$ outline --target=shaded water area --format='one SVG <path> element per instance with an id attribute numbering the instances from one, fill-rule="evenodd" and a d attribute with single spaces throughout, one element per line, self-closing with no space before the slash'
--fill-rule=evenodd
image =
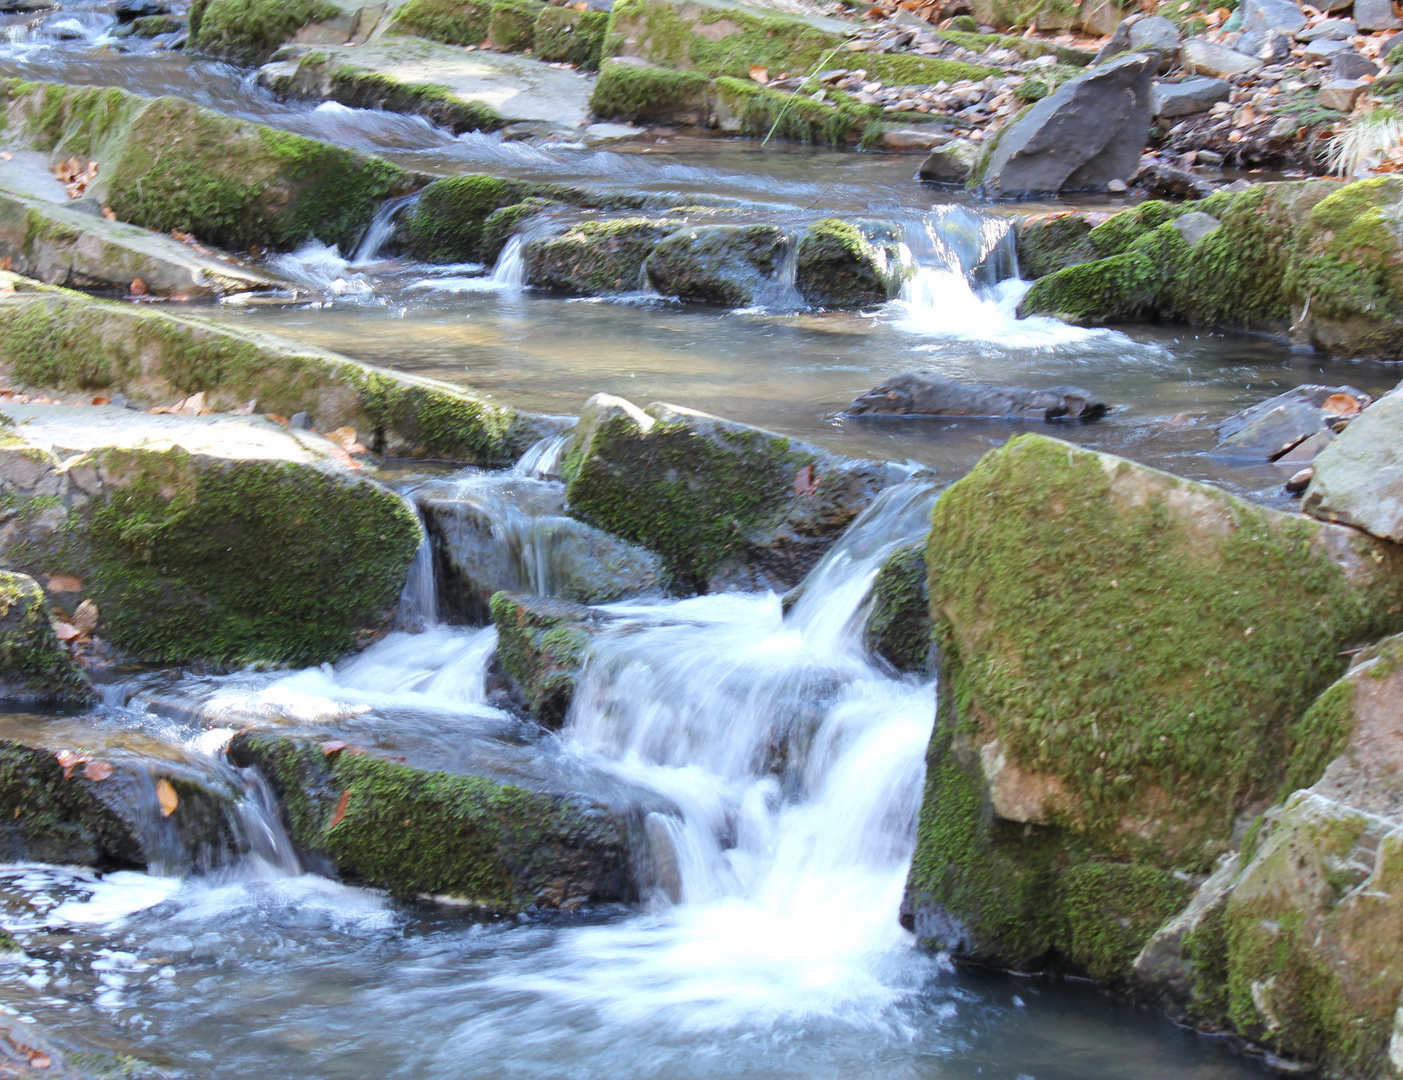
<path id="1" fill-rule="evenodd" d="M 1037 428 L 1279 503 L 1282 471 L 1213 459 L 1213 422 L 1302 381 L 1348 382 L 1376 394 L 1397 381 L 1389 367 L 1326 362 L 1262 339 L 1150 327 L 1092 331 L 1013 314 L 1022 292 L 1006 229 L 1018 207 L 977 208 L 910 181 L 915 159 L 783 150 L 702 140 L 604 150 L 452 136 L 416 118 L 274 101 L 236 70 L 148 47 L 115 52 L 101 4 L 82 4 L 71 34 L 54 14 L 9 18 L 0 72 L 177 94 L 236 115 L 384 154 L 407 166 L 444 174 L 472 170 L 723 198 L 794 226 L 823 215 L 884 215 L 902 226 L 915 271 L 901 298 L 866 313 L 814 312 L 783 302 L 740 312 L 682 304 L 647 294 L 579 302 L 522 288 L 519 242 L 493 267 L 430 267 L 399 260 L 373 240 L 352 256 L 313 244 L 272 264 L 300 285 L 297 297 L 190 308 L 382 364 L 479 387 L 521 407 L 572 416 L 591 392 L 673 402 L 790 433 L 834 449 L 933 467 L 890 489 L 818 566 L 788 612 L 773 593 L 626 600 L 594 643 L 564 729 L 547 733 L 502 701 L 492 685 L 494 634 L 478 611 L 445 601 L 430 544 L 412 569 L 396 631 L 358 656 L 304 672 L 152 673 L 107 687 L 106 705 L 82 716 L 3 715 L 0 736 L 99 756 L 115 765 L 113 798 L 144 844 L 149 873 L 17 864 L 0 868 L 0 918 L 28 952 L 1 962 L 0 1005 L 95 1047 L 140 1054 L 181 1077 L 367 1080 L 372 1077 L 921 1078 L 1232 1080 L 1265 1074 L 1255 1059 L 1074 982 L 970 973 L 920 951 L 895 919 L 911 849 L 937 689 L 931 680 L 895 675 L 862 644 L 870 586 L 883 557 L 921 538 L 937 488 L 1027 425 L 975 420 L 841 419 L 845 403 L 893 374 L 916 369 L 1007 385 L 1081 384 L 1114 405 L 1102 422 Z M 635 865 L 639 904 L 486 920 L 448 902 L 399 900 L 331 880 L 293 850 L 264 779 L 223 757 L 229 735 L 246 726 L 348 741 L 421 767 L 495 776 L 643 811 L 651 857 Z M 468 502 L 490 517 L 495 586 L 558 596 L 566 588 L 557 442 L 534 448 L 512 474 L 395 474 L 405 498 Z M 180 832 L 160 812 L 156 775 L 180 775 L 205 794 L 204 827 Z"/>

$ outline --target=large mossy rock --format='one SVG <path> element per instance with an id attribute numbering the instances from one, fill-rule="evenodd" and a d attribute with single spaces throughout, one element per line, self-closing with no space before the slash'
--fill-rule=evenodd
<path id="1" fill-rule="evenodd" d="M 825 219 L 806 227 L 798 242 L 795 285 L 809 303 L 824 306 L 845 307 L 881 304 L 898 294 L 908 270 L 901 260 L 900 238 L 894 227 L 877 225 L 866 228 L 841 219 Z"/>
<path id="2" fill-rule="evenodd" d="M 487 36 L 492 7 L 491 0 L 409 0 L 395 10 L 388 32 L 417 36 L 453 45 L 480 45 Z"/>
<path id="3" fill-rule="evenodd" d="M 1249 504 L 1215 489 L 1045 437 L 1025 434 L 988 455 L 937 502 L 926 556 L 941 680 L 937 723 L 929 749 L 927 787 L 902 918 L 925 942 L 980 961 L 1027 971 L 1050 959 L 1106 980 L 1124 979 L 1145 940 L 1187 900 L 1193 883 L 1234 845 L 1236 830 L 1276 799 L 1288 778 L 1318 775 L 1331 754 L 1306 709 L 1345 666 L 1340 652 L 1403 625 L 1403 550 L 1356 532 Z"/>
<path id="4" fill-rule="evenodd" d="M 658 243 L 647 260 L 647 276 L 651 285 L 663 295 L 736 307 L 752 305 L 777 290 L 779 270 L 792 243 L 785 230 L 773 225 L 713 225 L 682 229 Z"/>
<path id="5" fill-rule="evenodd" d="M 1238 851 L 1200 888 L 1192 904 L 1153 938 L 1135 962 L 1136 978 L 1180 1016 L 1216 1027 L 1229 1026 L 1287 1059 L 1320 1067 L 1326 1074 L 1383 1080 L 1397 1076 L 1403 969 L 1398 960 L 1403 935 L 1403 639 L 1394 636 L 1360 655 L 1347 675 L 1320 695 L 1302 721 L 1318 747 L 1316 761 L 1284 778 L 1285 799 L 1255 823 Z M 1322 776 L 1318 762 L 1333 757 Z"/>
<path id="6" fill-rule="evenodd" d="M 262 63 L 283 43 L 290 40 L 335 44 L 367 38 L 384 10 L 385 4 L 356 0 L 193 0 L 189 14 L 190 48 L 203 54 L 245 65 Z"/>
<path id="7" fill-rule="evenodd" d="M 253 401 L 258 411 L 290 416 L 304 411 L 320 431 L 354 427 L 360 440 L 377 452 L 399 457 L 431 457 L 494 468 L 510 465 L 535 441 L 559 427 L 559 422 L 521 412 L 488 396 L 445 383 L 375 367 L 258 331 L 238 328 L 152 306 L 140 308 L 39 285 L 13 274 L 0 273 L 0 374 L 20 387 L 114 397 L 118 392 L 140 407 L 172 406 L 194 394 L 203 392 L 208 408 L 225 412 Z"/>
<path id="8" fill-rule="evenodd" d="M 601 296 L 640 289 L 644 282 L 643 267 L 656 243 L 679 229 L 681 221 L 665 218 L 627 217 L 579 222 L 558 235 L 533 239 L 525 244 L 526 279 L 528 283 L 553 291 L 576 296 Z"/>
<path id="9" fill-rule="evenodd" d="M 1313 475 L 1303 501 L 1303 510 L 1321 519 L 1355 526 L 1377 537 L 1403 544 L 1403 396 L 1397 389 L 1368 407 L 1312 461 Z"/>
<path id="10" fill-rule="evenodd" d="M 284 251 L 312 238 L 350 250 L 384 198 L 407 190 L 412 180 L 400 167 L 355 151 L 235 119 L 173 97 L 145 98 L 119 89 L 24 82 L 14 79 L 3 82 L 6 129 L 26 147 L 46 154 L 55 162 L 73 157 L 98 164 L 98 174 L 87 193 L 109 207 L 119 220 L 159 232 L 182 231 L 232 251 L 258 246 Z"/>
<path id="11" fill-rule="evenodd" d="M 146 865 L 141 845 L 128 824 L 95 793 L 99 785 L 84 776 L 81 767 L 67 774 L 52 750 L 8 739 L 0 740 L 0 857 L 7 862 L 34 861 L 105 869 Z"/>
<path id="12" fill-rule="evenodd" d="M 500 592 L 491 597 L 491 618 L 498 631 L 498 656 L 515 695 L 532 715 L 548 728 L 559 728 L 567 716 L 578 677 L 584 664 L 590 640 L 612 617 L 607 612 L 558 600 Z"/>
<path id="13" fill-rule="evenodd" d="M 1294 340 L 1337 355 L 1383 359 L 1403 357 L 1403 238 L 1392 223 L 1403 205 L 1403 180 L 1389 177 L 1344 184 L 1321 180 L 1255 185 L 1244 192 L 1216 194 L 1191 204 L 1144 203 L 1088 230 L 1063 219 L 1021 230 L 1019 251 L 1034 254 L 1033 270 L 1051 271 L 1036 281 L 1020 305 L 1020 314 L 1049 314 L 1084 325 L 1149 318 L 1291 334 Z"/>
<path id="14" fill-rule="evenodd" d="M 893 478 L 887 464 L 843 458 L 764 430 L 659 402 L 642 409 L 620 398 L 598 393 L 587 402 L 564 462 L 569 502 L 575 516 L 661 554 L 680 591 L 715 591 L 730 587 L 787 589 L 796 585 L 851 522 Z"/>
<path id="15" fill-rule="evenodd" d="M 512 914 L 531 908 L 570 910 L 591 903 L 636 901 L 639 889 L 630 863 L 638 838 L 632 822 L 585 797 L 535 789 L 489 776 L 435 771 L 351 748 L 330 752 L 311 739 L 250 730 L 235 736 L 228 753 L 236 765 L 259 767 L 279 796 L 292 841 L 311 858 L 328 861 L 347 879 L 380 888 L 400 897 L 435 897 L 466 902 L 492 912 Z"/>
<path id="16" fill-rule="evenodd" d="M 9 510 L 0 531 L 0 561 L 34 575 L 74 575 L 99 611 L 98 635 L 136 660 L 161 664 L 277 662 L 303 664 L 332 660 L 387 629 L 410 562 L 423 536 L 416 515 L 397 495 L 341 465 L 329 440 L 286 430 L 264 418 L 150 416 L 111 406 L 6 406 L 3 410 L 15 425 L 0 432 L 0 494 Z"/>
<path id="17" fill-rule="evenodd" d="M 94 694 L 87 678 L 55 636 L 50 620 L 49 603 L 44 590 L 29 576 L 8 571 L 0 571 L 0 700 L 43 701 L 87 700 Z"/>
<path id="18" fill-rule="evenodd" d="M 930 667 L 933 640 L 924 545 L 914 544 L 896 550 L 883 563 L 873 584 L 871 606 L 865 629 L 865 645 L 869 652 L 885 661 L 900 672 L 924 672 Z"/>
<path id="19" fill-rule="evenodd" d="M 544 62 L 566 62 L 586 70 L 596 70 L 600 67 L 603 47 L 610 17 L 608 12 L 591 10 L 580 11 L 548 4 L 540 12 L 535 28 L 533 52 L 535 56 Z"/>

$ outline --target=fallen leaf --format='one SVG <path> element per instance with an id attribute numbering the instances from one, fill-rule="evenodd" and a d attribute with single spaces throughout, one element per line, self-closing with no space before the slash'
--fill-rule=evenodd
<path id="1" fill-rule="evenodd" d="M 189 242 L 192 238 L 192 234 L 173 229 L 171 233 L 172 238 L 180 242 Z"/>
<path id="2" fill-rule="evenodd" d="M 88 599 L 83 601 L 73 614 L 72 624 L 82 635 L 91 635 L 96 628 L 99 617 L 98 608 L 92 600 Z"/>
<path id="3" fill-rule="evenodd" d="M 13 262 L 12 257 L 7 255 L 0 259 L 0 269 L 6 272 L 10 272 L 12 270 Z"/>
<path id="4" fill-rule="evenodd" d="M 817 490 L 818 484 L 814 474 L 813 464 L 809 463 L 799 470 L 793 483 L 793 490 L 796 495 L 801 496 L 811 495 Z"/>
<path id="5" fill-rule="evenodd" d="M 770 81 L 768 71 L 765 67 L 759 66 L 751 66 L 749 69 L 749 76 L 751 80 L 762 85 L 766 84 Z"/>
<path id="6" fill-rule="evenodd" d="M 69 623 L 60 621 L 54 628 L 55 634 L 59 641 L 70 641 L 82 636 L 78 630 Z"/>
<path id="7" fill-rule="evenodd" d="M 91 404 L 94 405 L 105 405 L 111 403 L 111 399 L 104 396 L 97 396 L 92 399 Z"/>
<path id="8" fill-rule="evenodd" d="M 13 160 L 14 154 L 8 151 L 0 152 L 0 160 L 9 161 Z"/>
<path id="9" fill-rule="evenodd" d="M 179 803 L 179 799 L 175 789 L 168 779 L 162 778 L 157 781 L 156 788 L 156 793 L 163 818 L 168 818 L 176 809 Z"/>
<path id="10" fill-rule="evenodd" d="M 342 795 L 339 800 L 334 813 L 327 827 L 328 830 L 333 829 L 342 822 L 345 818 L 351 796 L 351 792 L 348 788 Z"/>
<path id="11" fill-rule="evenodd" d="M 70 778 L 75 768 L 88 760 L 85 756 L 78 755 L 66 749 L 57 752 L 55 756 L 59 764 L 62 768 L 65 779 Z"/>
<path id="12" fill-rule="evenodd" d="M 285 416 L 278 414 L 268 413 L 270 414 L 265 414 L 267 418 L 276 422 L 286 425 L 290 423 L 289 419 Z"/>
<path id="13" fill-rule="evenodd" d="M 52 1063 L 48 1055 L 42 1051 L 35 1049 L 31 1049 L 27 1055 L 29 1064 L 32 1068 L 39 1069 L 46 1069 L 50 1067 Z"/>
<path id="14" fill-rule="evenodd" d="M 346 748 L 349 744 L 342 740 L 332 740 L 321 743 L 320 746 L 326 756 L 330 756 Z"/>
<path id="15" fill-rule="evenodd" d="M 113 770 L 112 765 L 106 761 L 94 760 L 86 764 L 83 771 L 85 777 L 92 781 L 101 781 L 111 777 Z"/>
<path id="16" fill-rule="evenodd" d="M 130 295 L 135 296 L 144 296 L 148 294 L 147 286 L 143 279 L 138 277 L 133 279 L 130 285 Z"/>
<path id="17" fill-rule="evenodd" d="M 1348 394 L 1333 394 L 1326 398 L 1322 405 L 1322 410 L 1327 416 L 1336 417 L 1350 417 L 1358 414 L 1361 410 L 1361 406 L 1357 398 Z"/>
<path id="18" fill-rule="evenodd" d="M 355 428 L 348 426 L 344 426 L 324 434 L 324 437 L 345 449 L 349 450 L 350 446 L 357 443 L 357 433 Z"/>
<path id="19" fill-rule="evenodd" d="M 201 391 L 183 400 L 174 407 L 175 412 L 185 415 L 205 415 L 214 411 L 208 407 L 205 393 Z"/>
<path id="20" fill-rule="evenodd" d="M 153 415 L 157 415 L 172 414 L 176 412 L 176 409 L 166 406 L 158 406 L 148 410 L 148 414 Z"/>
<path id="21" fill-rule="evenodd" d="M 117 221 L 116 216 L 114 211 L 108 207 L 104 206 L 101 211 L 102 217 L 109 221 Z"/>
<path id="22" fill-rule="evenodd" d="M 53 574 L 46 578 L 47 588 L 52 592 L 66 593 L 81 592 L 84 588 L 84 582 L 76 576 L 68 574 Z"/>
<path id="23" fill-rule="evenodd" d="M 231 415 L 252 415 L 256 408 L 256 399 L 252 399 L 242 405 L 237 406 L 231 410 Z"/>

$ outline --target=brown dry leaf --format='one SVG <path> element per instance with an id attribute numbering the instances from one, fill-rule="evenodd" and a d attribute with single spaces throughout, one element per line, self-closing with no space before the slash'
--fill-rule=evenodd
<path id="1" fill-rule="evenodd" d="M 751 80 L 762 85 L 766 84 L 770 81 L 768 69 L 761 66 L 751 66 L 749 69 L 749 76 Z"/>
<path id="2" fill-rule="evenodd" d="M 1322 405 L 1323 412 L 1328 416 L 1340 418 L 1356 416 L 1361 410 L 1360 402 L 1354 396 L 1347 394 L 1333 394 L 1326 398 Z"/>
<path id="3" fill-rule="evenodd" d="M 114 211 L 108 207 L 103 206 L 101 213 L 103 218 L 109 221 L 116 221 L 116 215 Z"/>
<path id="4" fill-rule="evenodd" d="M 349 744 L 342 740 L 330 740 L 320 744 L 320 747 L 323 751 L 325 755 L 329 756 L 345 749 Z"/>
<path id="5" fill-rule="evenodd" d="M 69 750 L 65 749 L 57 752 L 55 756 L 64 773 L 64 778 L 70 778 L 75 768 L 88 760 L 85 756 L 78 755 Z"/>
<path id="6" fill-rule="evenodd" d="M 114 768 L 110 763 L 100 760 L 93 760 L 86 764 L 83 771 L 85 777 L 91 781 L 101 781 L 111 777 Z"/>
<path id="7" fill-rule="evenodd" d="M 256 399 L 252 399 L 242 405 L 237 406 L 231 410 L 231 415 L 252 415 L 255 411 L 257 403 Z"/>
<path id="8" fill-rule="evenodd" d="M 173 414 L 177 411 L 175 408 L 164 406 L 158 406 L 148 410 L 148 414 L 153 415 Z"/>
<path id="9" fill-rule="evenodd" d="M 343 821 L 346 815 L 351 795 L 351 791 L 348 788 L 341 796 L 334 813 L 327 827 L 328 830 L 333 829 Z"/>
<path id="10" fill-rule="evenodd" d="M 348 453 L 364 453 L 368 450 L 358 439 L 356 429 L 347 425 L 328 433 L 323 436 L 335 443 Z"/>
<path id="11" fill-rule="evenodd" d="M 1231 143 L 1236 143 L 1241 141 L 1243 137 L 1241 132 L 1237 130 L 1234 130 L 1228 133 L 1228 141 Z"/>
<path id="12" fill-rule="evenodd" d="M 106 405 L 111 403 L 111 399 L 104 396 L 97 396 L 92 399 L 91 404 L 94 405 Z"/>
<path id="13" fill-rule="evenodd" d="M 11 272 L 13 265 L 13 261 L 12 257 L 7 255 L 0 259 L 0 270 L 7 272 Z M 13 292 L 13 287 L 9 290 Z"/>
<path id="14" fill-rule="evenodd" d="M 28 1062 L 31 1067 L 35 1069 L 46 1069 L 50 1067 L 52 1063 L 48 1055 L 42 1051 L 35 1049 L 31 1049 L 28 1054 Z"/>
<path id="15" fill-rule="evenodd" d="M 174 787 L 168 779 L 162 778 L 157 781 L 156 788 L 157 797 L 163 818 L 169 817 L 176 809 L 179 803 L 179 797 Z"/>
<path id="16" fill-rule="evenodd" d="M 55 634 L 59 641 L 64 642 L 75 640 L 83 635 L 76 628 L 66 621 L 60 621 L 54 628 Z"/>
<path id="17" fill-rule="evenodd" d="M 88 599 L 83 601 L 76 610 L 71 621 L 74 628 L 84 635 L 91 635 L 96 628 L 99 617 L 99 612 L 97 606 L 92 600 Z"/>
<path id="18" fill-rule="evenodd" d="M 0 151 L 0 160 L 7 161 L 13 160 L 14 154 L 8 151 Z"/>
<path id="19" fill-rule="evenodd" d="M 270 414 L 265 414 L 267 418 L 276 422 L 286 425 L 290 423 L 289 419 L 285 416 L 279 414 L 269 413 Z"/>
<path id="20" fill-rule="evenodd" d="M 173 239 L 183 243 L 192 240 L 192 234 L 180 231 L 181 230 L 172 230 L 171 235 Z"/>
<path id="21" fill-rule="evenodd" d="M 793 483 L 793 490 L 796 496 L 804 496 L 812 494 L 817 490 L 818 484 L 815 478 L 813 466 L 810 462 L 799 470 Z"/>
<path id="22" fill-rule="evenodd" d="M 208 407 L 205 393 L 201 391 L 183 400 L 174 407 L 173 412 L 184 415 L 205 415 L 214 411 Z"/>
<path id="23" fill-rule="evenodd" d="M 84 588 L 84 582 L 76 576 L 68 574 L 53 574 L 46 577 L 46 584 L 49 591 L 62 593 L 81 592 Z"/>
<path id="24" fill-rule="evenodd" d="M 148 289 L 144 280 L 138 277 L 133 279 L 130 286 L 130 295 L 135 296 L 144 296 L 148 294 Z"/>

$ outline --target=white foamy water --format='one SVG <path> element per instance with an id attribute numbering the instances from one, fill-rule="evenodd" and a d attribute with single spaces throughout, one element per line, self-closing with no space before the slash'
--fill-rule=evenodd
<path id="1" fill-rule="evenodd" d="M 370 279 L 363 274 L 355 272 L 350 261 L 342 257 L 336 244 L 329 246 L 311 239 L 293 252 L 272 256 L 267 263 L 270 270 L 311 290 L 339 296 L 367 296 L 373 293 L 374 287 Z"/>

